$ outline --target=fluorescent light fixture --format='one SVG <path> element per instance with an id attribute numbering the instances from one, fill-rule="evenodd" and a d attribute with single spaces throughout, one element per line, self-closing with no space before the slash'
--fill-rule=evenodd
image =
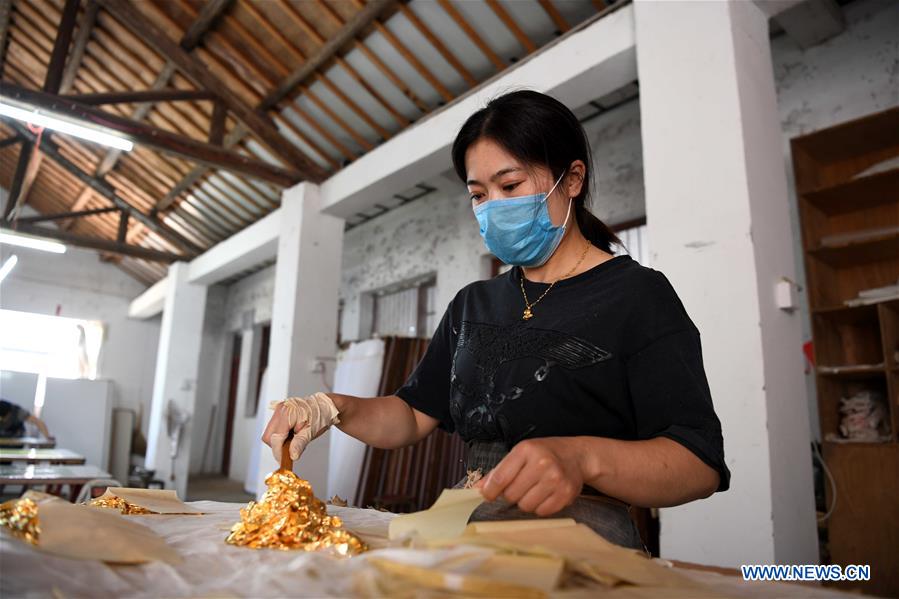
<path id="1" fill-rule="evenodd" d="M 0 101 L 0 115 L 5 116 L 43 127 L 51 129 L 77 137 L 126 151 L 131 151 L 134 143 L 123 137 L 108 133 L 98 128 L 78 124 L 70 120 L 44 113 L 39 110 L 29 110 L 10 104 L 5 101 Z"/>
<path id="2" fill-rule="evenodd" d="M 4 280 L 13 269 L 17 263 L 18 259 L 16 255 L 12 254 L 0 267 L 0 284 Z"/>
<path id="3" fill-rule="evenodd" d="M 4 231 L 0 233 L 0 244 L 6 244 L 49 252 L 62 254 L 66 252 L 66 246 L 62 243 L 35 236 Z"/>

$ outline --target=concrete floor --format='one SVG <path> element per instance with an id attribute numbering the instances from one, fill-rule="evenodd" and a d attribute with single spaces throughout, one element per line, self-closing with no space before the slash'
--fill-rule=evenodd
<path id="1" fill-rule="evenodd" d="M 220 475 L 202 474 L 204 475 L 193 475 L 189 478 L 186 501 L 209 500 L 225 502 L 246 503 L 256 498 L 254 496 L 244 491 L 242 482 Z"/>

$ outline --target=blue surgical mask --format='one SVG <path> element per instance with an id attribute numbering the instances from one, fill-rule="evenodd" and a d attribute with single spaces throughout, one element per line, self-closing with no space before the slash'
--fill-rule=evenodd
<path id="1" fill-rule="evenodd" d="M 553 225 L 548 210 L 547 199 L 562 179 L 564 172 L 549 192 L 511 198 L 488 200 L 473 208 L 487 249 L 506 264 L 530 267 L 540 266 L 550 258 L 562 240 L 570 214 L 571 204 L 570 198 L 565 220 L 562 225 Z"/>

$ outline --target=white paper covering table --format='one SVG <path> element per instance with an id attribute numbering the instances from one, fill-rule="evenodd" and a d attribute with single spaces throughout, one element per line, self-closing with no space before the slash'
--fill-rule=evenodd
<path id="1" fill-rule="evenodd" d="M 0 579 L 0 595 L 7 597 L 87 596 L 168 597 L 216 596 L 221 597 L 352 596 L 377 573 L 365 558 L 339 559 L 313 553 L 255 550 L 227 545 L 224 540 L 231 525 L 238 520 L 241 505 L 206 501 L 188 503 L 207 514 L 200 516 L 130 516 L 135 521 L 144 523 L 163 537 L 185 560 L 176 567 L 156 562 L 139 566 L 111 566 L 96 562 L 75 561 L 43 554 L 3 533 L 0 537 L 0 559 L 4 567 Z M 723 595 L 744 597 L 855 597 L 823 588 L 769 583 L 749 583 L 735 577 L 700 571 L 682 570 L 687 575 L 708 585 Z M 347 527 L 374 546 L 383 546 L 391 514 L 376 511 L 329 506 L 329 510 L 343 519 Z M 423 553 L 413 549 L 386 549 L 388 553 Z M 384 553 L 376 550 L 365 555 Z M 595 597 L 600 588 L 591 592 Z M 620 595 L 615 592 L 603 596 Z"/>

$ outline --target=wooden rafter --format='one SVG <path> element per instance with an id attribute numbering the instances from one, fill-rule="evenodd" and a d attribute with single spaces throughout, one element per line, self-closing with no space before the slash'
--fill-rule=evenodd
<path id="1" fill-rule="evenodd" d="M 15 217 L 27 201 L 29 193 L 38 173 L 43 158 L 37 143 L 22 143 L 15 173 L 9 191 L 7 204 L 4 210 L 3 219 L 8 220 Z M 57 94 L 60 88 L 69 47 L 76 23 L 80 0 L 66 0 L 59 23 L 42 90 L 51 94 Z M 10 86 L 6 85 L 4 91 Z"/>
<path id="2" fill-rule="evenodd" d="M 117 149 L 110 149 L 105 155 L 98 165 L 94 175 L 98 177 L 103 177 L 114 168 L 121 156 L 122 151 Z M 159 90 L 165 87 L 168 83 L 175 71 L 174 65 L 167 63 L 159 74 L 151 87 L 151 91 Z M 149 103 L 145 103 L 138 106 L 131 115 L 131 119 L 135 121 L 142 121 L 149 113 L 152 109 L 153 105 Z"/>
<path id="3" fill-rule="evenodd" d="M 93 193 L 91 187 L 87 186 L 84 186 L 78 196 L 69 209 L 72 212 L 79 212 L 85 207 L 90 200 Z M 72 228 L 76 222 L 75 218 L 61 223 L 60 228 L 64 230 L 68 230 Z"/>
<path id="4" fill-rule="evenodd" d="M 392 135 L 373 119 L 368 112 L 360 107 L 337 86 L 332 83 L 328 78 L 319 71 L 315 71 L 314 77 L 326 87 L 357 115 L 361 119 L 379 134 L 383 140 L 389 139 Z M 269 35 L 279 40 L 281 44 L 299 65 L 307 61 L 305 55 L 292 44 L 283 33 L 268 20 L 252 3 L 247 3 L 242 7 L 256 19 Z M 321 44 L 326 42 L 316 30 L 316 41 Z"/>
<path id="5" fill-rule="evenodd" d="M 340 31 L 336 34 L 312 56 L 289 75 L 256 106 L 256 110 L 262 112 L 273 108 L 293 91 L 293 89 L 329 60 L 347 43 L 353 39 L 396 0 L 374 0 L 343 25 Z M 197 183 L 207 172 L 206 167 L 197 167 L 191 171 L 157 203 L 156 210 L 165 210 L 185 191 Z M 225 138 L 223 146 L 228 148 L 240 142 L 247 134 L 247 130 L 239 124 Z"/>
<path id="6" fill-rule="evenodd" d="M 80 22 L 78 27 L 78 31 L 66 62 L 61 84 L 58 92 L 64 94 L 71 90 L 82 62 L 86 48 L 92 33 L 99 7 L 93 0 L 88 0 Z"/>
<path id="7" fill-rule="evenodd" d="M 438 0 L 438 2 L 443 9 L 474 43 L 487 57 L 500 72 L 507 67 L 506 61 L 499 57 L 481 37 L 461 14 L 455 6 L 448 0 Z"/>
<path id="8" fill-rule="evenodd" d="M 538 0 L 539 3 L 561 33 L 567 32 L 571 27 L 552 2 L 551 0 Z"/>
<path id="9" fill-rule="evenodd" d="M 123 210 L 131 210 L 134 217 L 149 229 L 180 247 L 192 253 L 199 253 L 202 249 L 182 236 L 160 221 L 153 217 L 143 213 L 119 195 L 107 181 L 96 178 L 85 172 L 62 154 L 56 144 L 46 136 L 42 136 L 40 140 L 40 147 L 42 152 L 83 184 L 88 186 Z M 34 143 L 36 137 L 27 128 L 16 121 L 9 121 L 10 125 L 28 141 Z"/>
<path id="10" fill-rule="evenodd" d="M 303 92 L 303 95 L 307 98 L 341 128 L 358 144 L 366 151 L 373 149 L 374 145 L 357 132 L 324 102 L 308 87 L 301 85 L 300 88 Z"/>
<path id="11" fill-rule="evenodd" d="M 5 97 L 10 97 L 32 106 L 48 110 L 89 123 L 93 123 L 118 132 L 145 146 L 192 161 L 219 168 L 240 172 L 252 177 L 261 178 L 282 186 L 289 186 L 302 180 L 302 173 L 255 160 L 218 146 L 199 141 L 132 120 L 116 116 L 54 95 L 28 90 L 18 86 L 6 85 L 3 92 Z"/>
<path id="12" fill-rule="evenodd" d="M 184 50 L 189 51 L 198 46 L 206 32 L 210 30 L 215 23 L 230 7 L 232 0 L 207 0 L 204 4 L 200 12 L 182 37 L 180 45 Z"/>
<path id="13" fill-rule="evenodd" d="M 70 44 L 76 23 L 80 0 L 66 0 L 63 10 L 53 49 L 48 67 L 43 89 L 46 92 L 53 94 L 59 93 L 64 73 L 64 69 Z"/>
<path id="14" fill-rule="evenodd" d="M 14 134 L 0 140 L 0 149 L 19 143 L 22 139 L 18 134 Z"/>
<path id="15" fill-rule="evenodd" d="M 51 214 L 42 214 L 37 216 L 27 217 L 21 217 L 17 219 L 17 223 L 34 223 L 59 220 L 72 219 L 112 212 L 118 212 L 119 208 L 112 206 L 107 207 Z"/>
<path id="16" fill-rule="evenodd" d="M 379 21 L 375 20 L 374 24 L 376 29 L 405 59 L 440 95 L 447 102 L 451 101 L 454 97 L 453 95 L 439 79 L 435 76 L 395 34 Z"/>
<path id="17" fill-rule="evenodd" d="M 216 101 L 213 107 L 213 111 L 211 119 L 208 139 L 209 143 L 219 146 L 223 143 L 226 118 L 227 114 L 227 109 L 223 103 Z"/>
<path id="18" fill-rule="evenodd" d="M 9 27 L 12 9 L 12 0 L 0 0 L 0 76 L 2 76 L 4 70 L 6 54 L 6 49 L 9 42 Z"/>
<path id="19" fill-rule="evenodd" d="M 178 67 L 181 72 L 195 83 L 213 93 L 225 103 L 236 118 L 256 134 L 269 149 L 295 167 L 307 180 L 320 181 L 324 178 L 325 172 L 282 136 L 268 119 L 248 106 L 236 96 L 202 63 L 169 38 L 166 33 L 141 14 L 137 7 L 127 0 L 97 0 L 110 12 L 158 52 Z"/>
<path id="20" fill-rule="evenodd" d="M 521 28 L 511 15 L 506 10 L 498 0 L 486 0 L 486 2 L 496 15 L 513 34 L 519 42 L 525 49 L 527 53 L 533 52 L 537 49 L 536 45 L 530 38 Z"/>
<path id="21" fill-rule="evenodd" d="M 394 4 L 396 0 L 373 0 L 366 4 L 333 36 L 317 50 L 316 54 L 311 57 L 302 65 L 289 75 L 260 102 L 260 108 L 266 110 L 275 106 L 284 98 L 288 96 L 297 86 L 309 77 L 332 57 L 337 54 L 342 47 L 354 39 L 356 35 L 375 21 L 380 14 Z"/>
<path id="22" fill-rule="evenodd" d="M 351 65 L 338 54 L 334 54 L 334 61 L 339 65 L 386 110 L 387 110 L 402 127 L 408 126 L 411 122 L 402 114 Z M 340 16 L 336 13 L 332 7 L 324 3 L 323 0 L 316 0 L 317 3 L 338 27 L 342 27 L 345 23 Z M 308 24 L 301 16 L 297 14 L 293 8 L 283 0 L 279 0 L 285 12 L 289 14 L 293 13 L 296 18 L 300 19 L 299 23 L 302 27 L 304 23 Z M 353 39 L 354 43 L 358 43 L 358 40 Z"/>
<path id="23" fill-rule="evenodd" d="M 185 259 L 185 256 L 173 253 L 127 244 L 117 241 L 78 235 L 57 229 L 41 227 L 21 222 L 13 226 L 7 223 L 0 223 L 0 228 L 11 230 L 18 232 L 57 240 L 71 245 L 149 260 L 169 263 Z"/>
<path id="24" fill-rule="evenodd" d="M 96 105 L 127 103 L 145 103 L 206 100 L 211 100 L 215 97 L 207 91 L 186 90 L 170 88 L 133 91 L 124 91 L 69 94 L 63 95 L 64 98 L 72 100 L 81 104 Z"/>
<path id="25" fill-rule="evenodd" d="M 190 51 L 201 41 L 203 36 L 211 25 L 224 11 L 229 5 L 225 2 L 208 2 L 201 12 L 202 22 L 198 20 L 192 23 L 179 43 L 185 50 Z M 114 168 L 121 155 L 121 150 L 112 149 L 108 151 L 98 166 L 95 176 L 102 177 Z M 175 65 L 168 61 L 157 76 L 149 91 L 157 91 L 166 88 L 175 72 Z M 138 106 L 131 115 L 132 120 L 140 121 L 144 119 L 153 108 L 152 103 L 143 103 Z"/>
<path id="26" fill-rule="evenodd" d="M 469 86 L 473 87 L 477 85 L 478 81 L 471 73 L 461 62 L 415 13 L 414 11 L 405 4 L 400 4 L 399 7 L 404 16 L 410 21 L 429 42 L 458 73 L 466 82 Z"/>

